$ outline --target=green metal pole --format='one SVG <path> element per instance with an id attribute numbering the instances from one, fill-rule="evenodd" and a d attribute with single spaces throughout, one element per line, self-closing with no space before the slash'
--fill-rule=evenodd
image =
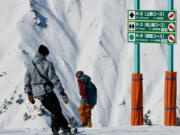
<path id="1" fill-rule="evenodd" d="M 173 57 L 174 49 L 174 45 L 168 45 L 168 70 L 169 72 L 173 72 L 174 68 L 173 70 L 174 66 Z M 168 10 L 173 10 L 174 8 L 174 0 L 168 0 Z"/>
<path id="2" fill-rule="evenodd" d="M 136 44 L 134 44 L 134 73 L 140 73 L 140 44 L 138 43 Z M 135 10 L 140 9 L 140 0 L 134 0 L 134 8 Z"/>

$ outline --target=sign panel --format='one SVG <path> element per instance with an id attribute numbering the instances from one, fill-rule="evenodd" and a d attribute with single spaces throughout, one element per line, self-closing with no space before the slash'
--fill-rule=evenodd
<path id="1" fill-rule="evenodd" d="M 151 21 L 149 20 L 168 21 L 176 21 L 176 11 L 171 11 L 155 10 L 128 10 L 128 20 L 144 20 Z"/>
<path id="2" fill-rule="evenodd" d="M 128 42 L 137 43 L 151 43 L 170 44 L 175 44 L 176 42 L 176 11 L 172 11 L 154 10 L 128 10 L 128 25 L 127 23 L 128 31 Z"/>
<path id="3" fill-rule="evenodd" d="M 176 43 L 176 39 L 175 34 L 159 33 L 133 33 L 129 32 L 128 35 L 128 42 L 139 43 L 153 43 L 168 44 L 174 44 Z"/>
<path id="4" fill-rule="evenodd" d="M 134 31 L 138 32 L 142 31 L 141 32 L 145 31 L 150 32 L 164 32 L 162 33 L 169 32 L 176 32 L 176 23 L 174 22 L 146 22 L 140 21 L 142 22 L 128 22 L 128 31 Z"/>

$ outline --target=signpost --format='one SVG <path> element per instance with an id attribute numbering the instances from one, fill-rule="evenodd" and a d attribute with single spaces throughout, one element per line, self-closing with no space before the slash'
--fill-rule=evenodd
<path id="1" fill-rule="evenodd" d="M 140 75 L 140 45 L 139 43 L 135 43 L 134 46 L 134 73 L 132 75 L 132 80 L 131 103 L 131 109 L 132 107 L 131 114 L 131 124 L 132 126 L 143 125 L 143 77 L 141 73 Z M 134 0 L 134 6 L 135 10 L 141 9 L 140 8 L 140 0 Z M 131 37 L 133 41 L 133 37 L 131 35 Z M 134 17 L 133 15 L 132 18 Z M 138 97 L 140 98 L 137 98 Z"/>
<path id="2" fill-rule="evenodd" d="M 174 72 L 174 60 L 173 62 L 174 46 L 169 44 L 168 45 L 168 70 L 165 74 L 165 83 L 164 100 L 164 125 L 169 126 L 176 126 L 176 105 L 177 87 L 177 72 Z M 168 0 L 168 9 L 171 13 L 174 7 L 174 0 Z M 169 14 L 169 16 L 172 20 L 173 18 L 173 14 Z"/>
<path id="3" fill-rule="evenodd" d="M 127 13 L 128 18 L 127 31 L 128 29 L 127 37 L 129 43 L 134 43 L 134 72 L 132 75 L 131 108 L 132 106 L 131 115 L 131 126 L 143 125 L 143 77 L 140 71 L 140 43 L 151 43 L 168 44 L 168 70 L 166 73 L 165 81 L 164 112 L 164 125 L 169 126 L 176 126 L 176 109 L 177 77 L 177 73 L 173 71 L 173 54 L 174 48 L 173 44 L 176 44 L 176 17 L 176 11 L 173 11 L 174 0 L 168 0 L 168 10 L 140 10 L 140 0 L 134 0 L 134 10 L 128 10 L 128 15 Z"/>
<path id="4" fill-rule="evenodd" d="M 154 10 L 128 10 L 128 42 L 137 43 L 151 43 L 170 44 L 168 45 L 176 44 L 176 11 L 172 11 Z"/>

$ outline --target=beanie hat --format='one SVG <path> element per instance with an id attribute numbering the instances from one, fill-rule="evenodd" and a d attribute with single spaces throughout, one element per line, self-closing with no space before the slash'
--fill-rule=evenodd
<path id="1" fill-rule="evenodd" d="M 84 72 L 82 71 L 77 71 L 76 74 L 77 79 L 78 78 L 84 75 Z"/>
<path id="2" fill-rule="evenodd" d="M 49 51 L 47 47 L 43 45 L 40 45 L 38 49 L 38 52 L 44 56 L 48 55 L 49 53 Z"/>

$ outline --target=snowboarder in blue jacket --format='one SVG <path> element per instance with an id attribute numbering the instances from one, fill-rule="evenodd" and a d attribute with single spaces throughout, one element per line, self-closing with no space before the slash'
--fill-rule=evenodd
<path id="1" fill-rule="evenodd" d="M 91 111 L 96 104 L 97 100 L 97 91 L 96 86 L 92 83 L 91 78 L 83 73 L 83 71 L 78 71 L 76 74 L 76 79 L 77 77 L 80 92 L 81 98 L 81 104 L 78 110 L 80 113 L 80 117 L 82 124 L 79 126 L 86 127 L 92 127 L 91 116 Z"/>

